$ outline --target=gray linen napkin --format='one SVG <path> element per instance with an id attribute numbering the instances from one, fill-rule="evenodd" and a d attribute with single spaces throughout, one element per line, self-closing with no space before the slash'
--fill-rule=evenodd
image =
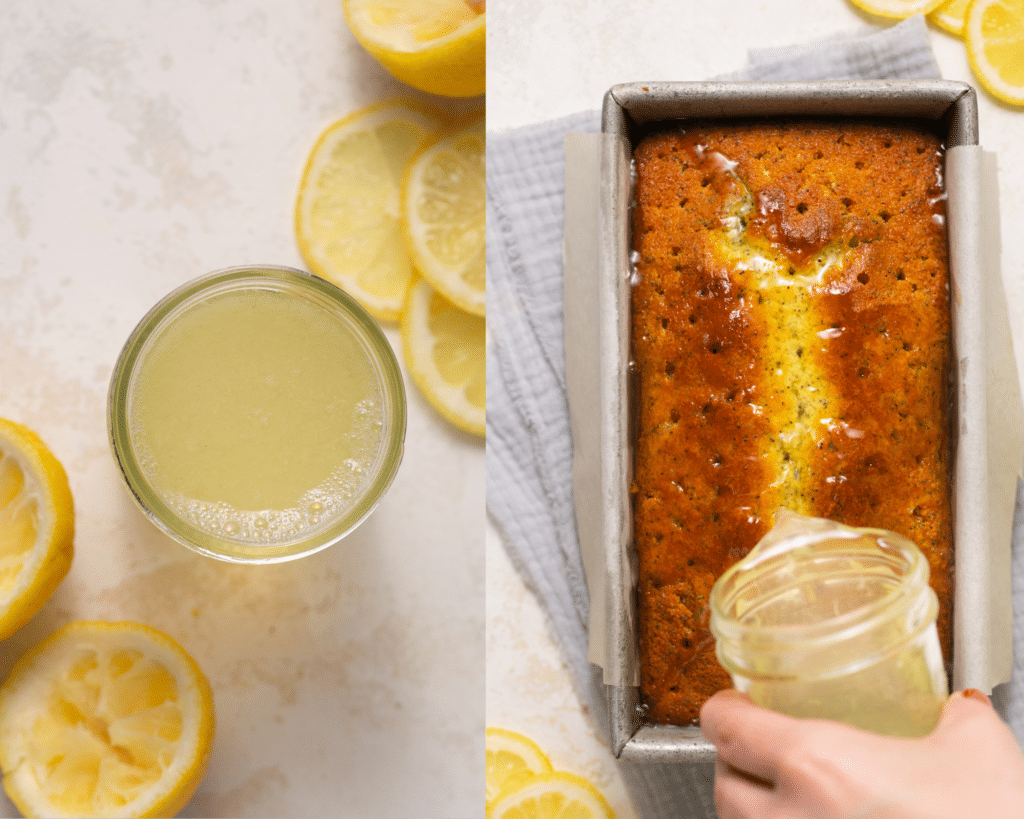
<path id="1" fill-rule="evenodd" d="M 488 136 L 487 153 L 487 306 L 489 339 L 487 361 L 487 507 L 516 568 L 548 614 L 550 627 L 569 665 L 577 693 L 607 734 L 607 705 L 600 670 L 587 661 L 588 596 L 575 523 L 572 490 L 572 451 L 565 381 L 562 309 L 562 229 L 564 194 L 564 137 L 568 132 L 599 132 L 601 116 L 595 111 Z M 750 52 L 746 69 L 718 80 L 790 80 L 940 78 L 940 73 L 931 50 L 924 17 L 916 17 L 890 28 L 835 36 L 807 45 Z M 678 817 L 714 817 L 712 790 L 713 767 L 620 763 L 621 772 L 639 815 L 647 819 Z"/>

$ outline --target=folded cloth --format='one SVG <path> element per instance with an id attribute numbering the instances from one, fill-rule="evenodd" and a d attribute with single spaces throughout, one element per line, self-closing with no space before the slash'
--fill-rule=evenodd
<path id="1" fill-rule="evenodd" d="M 554 636 L 567 661 L 578 696 L 589 706 L 603 733 L 607 734 L 607 705 L 600 671 L 587 661 L 588 596 L 575 522 L 572 492 L 572 450 L 565 379 L 562 310 L 562 228 L 564 197 L 564 139 L 567 132 L 600 132 L 600 114 L 596 110 L 533 126 L 489 135 L 487 149 L 487 307 L 489 340 L 487 362 L 487 508 L 513 563 L 546 612 Z M 834 36 L 808 45 L 751 52 L 746 69 L 718 80 L 791 80 L 937 78 L 941 75 L 931 50 L 924 18 L 919 16 L 887 29 Z M 713 816 L 711 767 L 619 762 L 622 774 L 639 815 L 647 819 Z"/>

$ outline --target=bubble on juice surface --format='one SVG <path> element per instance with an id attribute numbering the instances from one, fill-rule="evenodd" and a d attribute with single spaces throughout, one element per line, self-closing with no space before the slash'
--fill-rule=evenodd
<path id="1" fill-rule="evenodd" d="M 368 486 L 370 477 L 376 474 L 383 450 L 379 432 L 382 425 L 381 408 L 376 402 L 369 400 L 357 404 L 352 432 L 353 456 L 342 462 L 328 479 L 304 493 L 294 507 L 281 509 L 241 510 L 227 504 L 179 497 L 169 499 L 169 503 L 181 517 L 213 535 L 249 545 L 273 546 L 311 537 L 329 527 L 347 512 Z"/>

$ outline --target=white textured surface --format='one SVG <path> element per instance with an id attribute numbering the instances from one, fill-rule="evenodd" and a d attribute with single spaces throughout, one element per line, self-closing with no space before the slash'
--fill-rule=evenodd
<path id="1" fill-rule="evenodd" d="M 549 634 L 543 613 L 532 594 L 523 584 L 512 565 L 493 525 L 488 521 L 486 539 L 487 581 L 486 585 L 487 629 L 487 724 L 520 732 L 535 741 L 549 757 L 554 768 L 586 777 L 602 792 L 619 819 L 631 819 L 635 814 L 604 737 L 599 735 L 588 714 L 589 708 L 581 705 L 573 690 L 569 669 Z"/>
<path id="2" fill-rule="evenodd" d="M 726 5 L 710 0 L 627 2 L 623 0 L 545 2 L 541 0 L 504 0 L 501 15 L 515 22 L 500 26 L 493 11 L 488 36 L 488 129 L 497 131 L 598 108 L 608 87 L 619 82 L 651 80 L 700 80 L 742 68 L 748 50 L 795 44 L 876 23 L 845 0 L 822 0 L 812 3 L 736 0 Z M 605 790 L 620 819 L 634 817 L 604 739 L 596 735 L 571 690 L 569 678 L 551 641 L 538 604 L 510 566 L 494 529 L 489 524 L 487 551 L 487 723 L 520 730 L 537 740 L 557 765 L 589 776 Z M 979 88 L 981 146 L 998 155 L 1003 246 L 1018 232 L 1016 222 L 1024 206 L 1024 160 L 1018 147 L 1024 143 L 1024 111 L 1003 106 Z M 1005 253 L 1001 259 L 1020 374 L 1024 370 L 1024 258 Z M 962 42 L 931 26 L 931 43 L 944 77 L 974 84 Z"/>
<path id="3" fill-rule="evenodd" d="M 208 774 L 185 815 L 463 817 L 483 814 L 484 446 L 447 426 L 408 381 L 409 421 L 404 463 L 388 495 L 370 519 L 343 543 L 302 561 L 263 567 L 231 566 L 193 554 L 157 532 L 130 502 L 109 453 L 105 425 L 106 389 L 114 361 L 131 328 L 158 299 L 191 277 L 244 262 L 304 266 L 293 239 L 292 210 L 299 177 L 314 139 L 330 122 L 371 101 L 414 93 L 393 80 L 364 53 L 343 25 L 340 0 L 85 1 L 58 3 L 4 0 L 0 15 L 0 414 L 35 428 L 66 466 L 76 502 L 76 556 L 70 574 L 34 620 L 0 646 L 0 677 L 23 651 L 61 624 L 74 619 L 137 619 L 169 632 L 191 652 L 212 680 L 217 708 L 217 735 Z M 0 814 L 14 812 L 0 796 Z M 397 330 L 386 333 L 397 350 Z"/>

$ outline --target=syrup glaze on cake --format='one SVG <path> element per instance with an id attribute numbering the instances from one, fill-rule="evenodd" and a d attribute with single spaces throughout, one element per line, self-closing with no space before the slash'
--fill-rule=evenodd
<path id="1" fill-rule="evenodd" d="M 780 507 L 853 525 L 890 529 L 911 538 L 929 558 L 932 585 L 940 600 L 939 632 L 947 662 L 951 655 L 952 551 L 949 404 L 950 309 L 941 142 L 931 131 L 913 124 L 837 121 L 699 123 L 650 135 L 637 146 L 633 241 L 637 275 L 632 297 L 632 340 L 638 389 L 637 436 L 634 472 L 634 538 L 639 557 L 638 601 L 642 696 L 650 723 L 690 724 L 696 720 L 703 701 L 731 681 L 715 658 L 707 601 L 714 579 L 757 544 Z"/>

